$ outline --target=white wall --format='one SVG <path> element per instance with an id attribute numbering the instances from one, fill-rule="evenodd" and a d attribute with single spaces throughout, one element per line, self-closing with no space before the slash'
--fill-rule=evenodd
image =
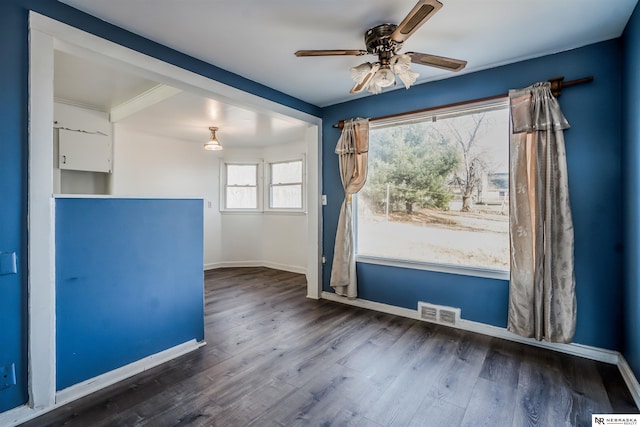
<path id="1" fill-rule="evenodd" d="M 292 270 L 289 266 L 307 266 L 307 253 L 308 231 L 307 226 L 308 220 L 307 213 L 268 213 L 263 216 L 263 256 L 266 262 L 277 268 Z M 269 162 L 298 159 L 302 156 L 306 158 L 306 142 L 301 142 L 265 148 L 264 152 L 265 168 Z"/>
<path id="2" fill-rule="evenodd" d="M 296 272 L 305 273 L 307 268 L 308 214 L 298 213 L 220 213 L 220 158 L 235 161 L 264 159 L 265 163 L 297 158 L 306 153 L 306 140 L 262 149 L 240 149 L 226 148 L 221 152 L 203 151 L 202 144 L 165 138 L 132 130 L 121 124 L 114 124 L 114 153 L 111 191 L 114 196 L 195 197 L 205 199 L 205 219 L 204 260 L 205 269 L 227 266 L 249 266 L 262 265 Z"/>
<path id="3" fill-rule="evenodd" d="M 218 262 L 221 256 L 222 243 L 220 239 L 221 232 L 220 213 L 218 208 L 219 174 L 220 154 L 202 149 L 202 144 L 177 140 L 173 140 L 128 129 L 125 125 L 114 124 L 114 157 L 111 190 L 113 196 L 162 197 L 191 197 L 204 199 L 204 265 Z"/>
<path id="4" fill-rule="evenodd" d="M 306 213 L 285 213 L 275 212 L 253 213 L 238 213 L 224 212 L 222 216 L 222 232 L 224 249 L 218 265 L 224 266 L 243 265 L 262 265 L 294 272 L 305 273 L 307 269 L 308 237 L 308 218 Z M 223 159 L 227 161 L 247 161 L 263 159 L 266 167 L 269 162 L 296 159 L 306 155 L 307 141 L 298 141 L 261 149 L 224 149 Z M 259 178 L 264 182 L 264 175 Z"/>

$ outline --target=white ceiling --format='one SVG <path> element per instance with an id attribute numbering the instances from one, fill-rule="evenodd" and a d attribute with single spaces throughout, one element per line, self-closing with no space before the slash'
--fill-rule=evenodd
<path id="1" fill-rule="evenodd" d="M 217 138 L 228 148 L 257 148 L 304 140 L 308 124 L 299 120 L 279 114 L 240 107 L 176 89 L 169 91 L 169 95 L 158 97 L 157 93 L 168 87 L 146 78 L 128 73 L 105 64 L 57 50 L 54 56 L 54 96 L 57 101 L 109 113 L 114 121 L 129 129 L 170 139 L 203 144 L 210 138 L 209 126 L 218 126 Z"/>
<path id="2" fill-rule="evenodd" d="M 417 0 L 334 0 L 312 1 L 290 0 L 192 0 L 187 2 L 171 0 L 60 0 L 65 3 L 111 23 L 237 74 L 318 106 L 325 106 L 355 98 L 348 93 L 352 85 L 348 69 L 374 57 L 334 57 L 296 58 L 293 53 L 300 49 L 364 49 L 363 35 L 368 28 L 383 23 L 399 23 Z M 468 60 L 465 73 L 567 50 L 620 36 L 638 0 L 441 0 L 445 6 L 436 14 L 405 43 L 403 51 L 415 51 Z M 421 74 L 418 83 L 450 77 L 451 72 L 415 65 L 414 69 Z"/>
<path id="3" fill-rule="evenodd" d="M 418 0 L 326 0 L 320 1 L 284 0 L 192 0 L 188 2 L 171 0 L 60 0 L 65 3 L 133 32 L 237 74 L 318 106 L 324 106 L 356 98 L 348 92 L 353 86 L 348 69 L 374 57 L 294 57 L 294 51 L 301 49 L 365 49 L 363 37 L 365 30 L 382 22 L 399 23 Z M 638 0 L 449 0 L 441 0 L 445 5 L 404 44 L 403 51 L 415 51 L 468 60 L 466 73 L 574 48 L 617 37 L 621 34 Z M 304 139 L 308 123 L 281 115 L 226 103 L 191 93 L 181 92 L 155 103 L 143 104 L 146 108 L 123 115 L 118 122 L 134 130 L 195 143 L 204 143 L 209 137 L 208 126 L 219 126 L 218 138 L 226 147 L 261 147 Z M 155 81 L 105 65 L 61 51 L 55 51 L 55 98 L 107 112 L 142 98 L 159 87 Z M 450 77 L 458 74 L 414 64 L 414 69 L 422 74 L 417 83 Z"/>

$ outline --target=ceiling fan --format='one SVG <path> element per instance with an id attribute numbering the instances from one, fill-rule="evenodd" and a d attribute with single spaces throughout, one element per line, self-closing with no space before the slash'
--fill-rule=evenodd
<path id="1" fill-rule="evenodd" d="M 404 84 L 407 89 L 415 82 L 419 74 L 410 69 L 410 63 L 430 66 L 452 71 L 460 71 L 466 66 L 467 61 L 416 52 L 409 52 L 402 54 L 396 53 L 401 49 L 404 42 L 423 24 L 444 5 L 437 0 L 420 0 L 399 25 L 391 24 L 381 24 L 366 31 L 364 38 L 366 50 L 300 50 L 294 53 L 297 57 L 320 56 L 359 56 L 367 54 L 378 55 L 378 61 L 372 63 L 366 62 L 358 66 L 351 68 L 352 79 L 356 82 L 350 92 L 357 93 L 365 89 L 374 94 L 380 93 L 383 88 L 395 84 L 397 76 Z"/>

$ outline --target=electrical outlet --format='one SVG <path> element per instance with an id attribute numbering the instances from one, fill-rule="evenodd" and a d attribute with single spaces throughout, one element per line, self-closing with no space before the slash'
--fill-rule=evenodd
<path id="1" fill-rule="evenodd" d="M 0 391 L 16 384 L 15 363 L 10 363 L 12 364 L 4 365 L 0 366 Z"/>

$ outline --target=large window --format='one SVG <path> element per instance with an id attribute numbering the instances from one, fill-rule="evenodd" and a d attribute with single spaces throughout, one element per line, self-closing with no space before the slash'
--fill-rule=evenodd
<path id="1" fill-rule="evenodd" d="M 506 101 L 492 102 L 436 111 L 418 116 L 407 116 L 390 120 L 372 122 L 370 132 L 368 180 L 357 196 L 357 252 L 359 261 L 395 261 L 428 268 L 441 266 L 446 270 L 463 270 L 468 274 L 478 274 L 507 271 L 509 267 L 508 142 L 509 121 Z"/>
<path id="2" fill-rule="evenodd" d="M 290 210 L 303 208 L 303 160 L 295 160 L 286 162 L 270 163 L 269 172 L 269 207 L 272 209 L 286 209 Z"/>

